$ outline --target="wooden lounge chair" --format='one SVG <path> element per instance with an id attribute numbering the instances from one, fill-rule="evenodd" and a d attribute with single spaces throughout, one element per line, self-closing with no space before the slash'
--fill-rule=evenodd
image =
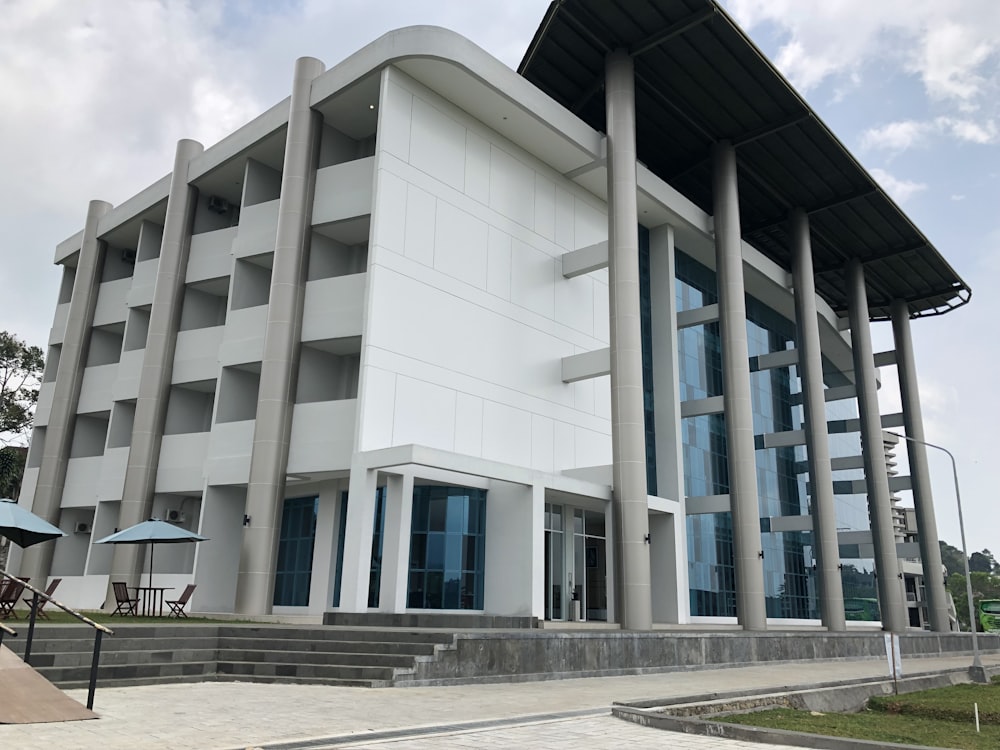
<path id="1" fill-rule="evenodd" d="M 168 617 L 174 616 L 187 618 L 188 616 L 184 609 L 191 595 L 196 588 L 196 584 L 188 584 L 177 600 L 169 601 L 166 602 L 170 608 L 170 612 L 168 613 Z"/>
<path id="2" fill-rule="evenodd" d="M 8 579 L 7 583 L 0 594 L 0 619 L 7 619 L 11 617 L 15 619 L 19 619 L 17 614 L 14 608 L 22 594 L 25 582 L 19 579 Z"/>
<path id="3" fill-rule="evenodd" d="M 117 615 L 124 616 L 126 615 L 137 616 L 137 610 L 138 598 L 129 596 L 127 583 L 123 581 L 117 581 L 112 583 L 113 590 L 117 605 L 116 609 L 111 614 L 111 616 Z"/>
<path id="4" fill-rule="evenodd" d="M 49 619 L 47 613 L 43 612 L 45 607 L 48 603 L 48 599 L 40 596 L 36 613 L 36 618 L 40 617 L 45 619 Z M 61 582 L 62 578 L 54 578 L 49 584 L 45 592 L 46 596 L 51 597 L 53 593 Z M 34 598 L 33 592 L 32 595 L 25 597 L 23 601 L 31 609 Z"/>

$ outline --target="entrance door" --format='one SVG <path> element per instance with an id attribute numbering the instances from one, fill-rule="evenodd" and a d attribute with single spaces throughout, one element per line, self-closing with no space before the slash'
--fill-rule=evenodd
<path id="1" fill-rule="evenodd" d="M 564 620 L 566 616 L 565 610 L 566 572 L 562 506 L 545 504 L 545 607 L 544 620 Z"/>

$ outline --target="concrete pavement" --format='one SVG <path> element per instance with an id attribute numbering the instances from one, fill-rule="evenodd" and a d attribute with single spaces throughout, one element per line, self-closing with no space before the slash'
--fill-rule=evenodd
<path id="1" fill-rule="evenodd" d="M 128 750 L 147 747 L 181 749 L 278 748 L 292 742 L 301 750 L 326 747 L 405 748 L 579 748 L 584 741 L 590 747 L 676 748 L 680 750 L 735 750 L 770 746 L 670 733 L 638 726 L 609 717 L 611 702 L 680 697 L 715 691 L 775 689 L 826 682 L 888 676 L 885 659 L 774 664 L 633 676 L 459 686 L 370 689 L 301 685 L 214 682 L 98 689 L 94 706 L 99 720 L 52 724 L 0 726 L 0 746 L 29 750 L 49 750 L 53 747 Z M 906 660 L 904 674 L 968 667 L 970 657 Z M 985 657 L 988 666 L 1000 667 L 1000 654 Z M 79 700 L 85 700 L 85 690 L 68 691 Z"/>

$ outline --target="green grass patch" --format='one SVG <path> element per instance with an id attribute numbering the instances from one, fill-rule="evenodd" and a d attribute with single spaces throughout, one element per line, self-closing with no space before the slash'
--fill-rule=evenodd
<path id="1" fill-rule="evenodd" d="M 821 714 L 791 709 L 775 709 L 718 718 L 722 722 L 881 742 L 954 748 L 958 750 L 995 750 L 1000 747 L 1000 681 L 995 679 L 991 685 L 966 684 L 894 696 L 881 696 L 870 699 L 868 708 L 856 714 Z M 979 703 L 980 733 L 975 730 L 973 706 Z"/>

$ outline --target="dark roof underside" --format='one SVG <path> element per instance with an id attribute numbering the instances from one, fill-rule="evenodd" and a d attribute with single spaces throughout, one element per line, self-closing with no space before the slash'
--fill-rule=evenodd
<path id="1" fill-rule="evenodd" d="M 737 146 L 741 224 L 744 239 L 785 268 L 790 269 L 790 244 L 786 223 L 790 208 L 801 208 L 809 213 L 817 292 L 841 315 L 847 310 L 843 266 L 853 256 L 865 263 L 871 319 L 887 319 L 892 299 L 906 299 L 913 316 L 940 314 L 968 302 L 972 291 L 902 211 L 892 201 L 728 15 L 712 0 L 553 0 L 522 62 L 518 72 L 595 128 L 606 133 L 603 88 L 605 54 L 616 48 L 628 48 L 635 62 L 638 158 L 707 213 L 713 214 L 711 146 L 725 139 Z"/>

